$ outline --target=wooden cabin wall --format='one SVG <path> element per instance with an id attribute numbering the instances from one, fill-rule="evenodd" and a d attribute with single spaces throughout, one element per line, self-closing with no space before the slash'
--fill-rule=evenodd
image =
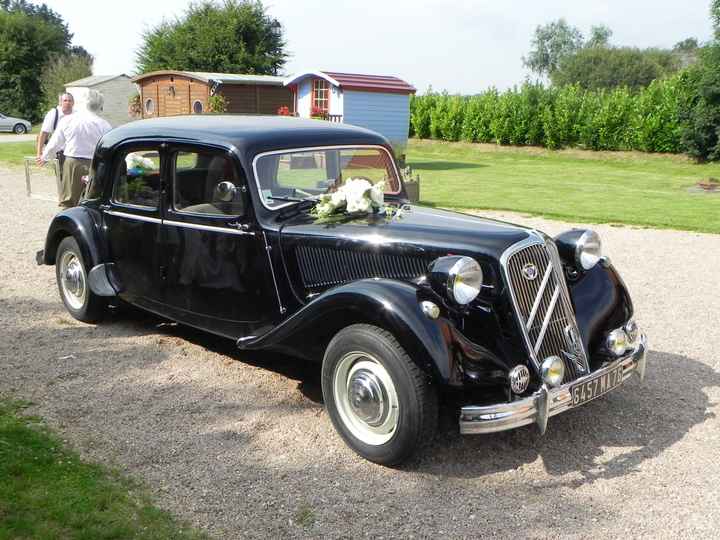
<path id="1" fill-rule="evenodd" d="M 226 98 L 228 102 L 227 113 L 264 114 L 277 114 L 277 111 L 280 107 L 285 106 L 292 110 L 294 100 L 292 92 L 289 88 L 264 85 L 246 85 L 226 84 L 221 87 L 218 93 Z"/>
<path id="2" fill-rule="evenodd" d="M 209 92 L 208 84 L 181 76 L 160 76 L 147 79 L 140 82 L 143 111 L 143 118 L 162 116 L 169 116 L 191 114 L 193 110 L 193 103 L 198 100 L 202 104 L 203 112 L 207 112 Z M 148 98 L 153 99 L 155 106 L 152 114 L 146 113 L 145 104 Z"/>
<path id="3" fill-rule="evenodd" d="M 208 112 L 209 87 L 206 83 L 182 76 L 163 75 L 138 81 L 140 86 L 143 118 L 192 114 L 194 101 L 200 101 L 203 112 Z M 228 113 L 262 114 L 276 114 L 280 107 L 285 106 L 294 112 L 294 97 L 290 88 L 265 85 L 249 85 L 227 84 L 221 86 L 218 92 L 228 100 Z M 154 109 L 151 115 L 146 112 L 145 104 L 148 98 L 154 101 Z"/>

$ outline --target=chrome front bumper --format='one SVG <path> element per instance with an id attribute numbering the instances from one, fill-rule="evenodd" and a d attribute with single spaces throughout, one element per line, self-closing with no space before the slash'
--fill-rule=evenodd
<path id="1" fill-rule="evenodd" d="M 508 430 L 534 423 L 538 425 L 541 433 L 545 433 L 548 418 L 573 408 L 571 391 L 572 387 L 609 372 L 622 364 L 622 384 L 635 373 L 642 382 L 645 374 L 646 362 L 646 337 L 642 335 L 636 348 L 625 356 L 586 376 L 556 388 L 549 388 L 545 385 L 531 396 L 517 401 L 486 406 L 462 406 L 459 423 L 461 434 L 482 434 Z"/>

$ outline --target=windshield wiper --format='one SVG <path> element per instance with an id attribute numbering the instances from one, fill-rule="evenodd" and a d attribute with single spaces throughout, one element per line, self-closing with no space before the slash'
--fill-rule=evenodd
<path id="1" fill-rule="evenodd" d="M 285 216 L 288 210 L 293 210 L 292 214 L 302 211 L 311 209 L 316 205 L 318 201 L 318 197 L 311 197 L 301 198 L 282 196 L 269 196 L 268 198 L 272 200 L 277 200 L 291 202 L 296 203 L 285 211 L 281 212 L 281 216 Z"/>

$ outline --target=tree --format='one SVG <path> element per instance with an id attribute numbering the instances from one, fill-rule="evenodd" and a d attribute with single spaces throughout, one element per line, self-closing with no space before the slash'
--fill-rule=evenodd
<path id="1" fill-rule="evenodd" d="M 532 47 L 527 57 L 523 57 L 524 65 L 540 76 L 549 76 L 558 68 L 560 62 L 563 58 L 576 52 L 583 46 L 583 35 L 576 27 L 571 26 L 562 18 L 544 25 L 537 26 L 531 43 Z"/>
<path id="2" fill-rule="evenodd" d="M 641 49 L 626 47 L 586 47 L 562 59 L 558 68 L 551 75 L 551 80 L 554 85 L 559 86 L 578 84 L 585 89 L 615 88 L 621 86 L 637 89 L 647 86 L 654 80 L 676 72 L 680 66 L 679 60 L 672 52 L 658 49 Z"/>
<path id="3" fill-rule="evenodd" d="M 720 0 L 712 0 L 710 8 L 710 15 L 715 31 L 715 39 L 704 47 L 700 49 L 698 62 L 685 71 L 685 76 L 692 91 L 682 107 L 680 116 L 684 124 L 682 135 L 682 142 L 687 153 L 700 161 L 711 160 L 720 160 Z"/>
<path id="4" fill-rule="evenodd" d="M 288 56 L 284 50 L 285 44 L 279 23 L 267 15 L 261 2 L 252 0 L 227 0 L 220 4 L 207 0 L 197 4 L 191 4 L 184 16 L 171 22 L 165 21 L 143 35 L 143 42 L 137 53 L 137 69 L 140 73 L 164 69 L 265 74 L 277 74 L 285 63 Z"/>
<path id="5" fill-rule="evenodd" d="M 57 105 L 57 98 L 64 90 L 66 83 L 90 76 L 92 73 L 93 58 L 83 48 L 82 52 L 77 52 L 55 56 L 47 63 L 42 72 L 41 79 L 41 84 L 43 96 L 43 110 L 48 110 Z"/>
<path id="6" fill-rule="evenodd" d="M 0 0 L 0 109 L 4 113 L 23 117 L 33 121 L 38 120 L 42 113 L 41 107 L 42 97 L 40 77 L 42 67 L 53 55 L 66 53 L 72 37 L 61 17 L 44 5 L 37 6 L 21 1 Z"/>
<path id="7" fill-rule="evenodd" d="M 591 26 L 591 34 L 584 46 L 587 47 L 609 47 L 609 40 L 613 33 L 609 26 L 604 25 Z"/>

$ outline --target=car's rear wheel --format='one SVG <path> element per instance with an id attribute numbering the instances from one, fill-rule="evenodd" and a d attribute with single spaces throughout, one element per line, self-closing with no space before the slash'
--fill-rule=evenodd
<path id="1" fill-rule="evenodd" d="M 83 322 L 91 323 L 100 321 L 103 317 L 106 306 L 106 300 L 92 292 L 89 287 L 88 278 L 88 269 L 80 249 L 75 238 L 69 236 L 63 239 L 58 246 L 55 263 L 57 283 L 61 297 L 65 306 L 73 317 Z"/>
<path id="2" fill-rule="evenodd" d="M 24 134 L 28 131 L 25 125 L 21 124 L 16 124 L 13 129 L 14 133 L 19 135 Z"/>
<path id="3" fill-rule="evenodd" d="M 324 400 L 330 417 L 336 429 L 353 450 L 370 461 L 386 465 L 396 464 L 406 459 L 425 443 L 432 439 L 437 425 L 437 395 L 427 376 L 410 358 L 391 333 L 371 325 L 357 324 L 343 329 L 331 341 L 326 350 L 322 370 L 322 387 Z"/>

